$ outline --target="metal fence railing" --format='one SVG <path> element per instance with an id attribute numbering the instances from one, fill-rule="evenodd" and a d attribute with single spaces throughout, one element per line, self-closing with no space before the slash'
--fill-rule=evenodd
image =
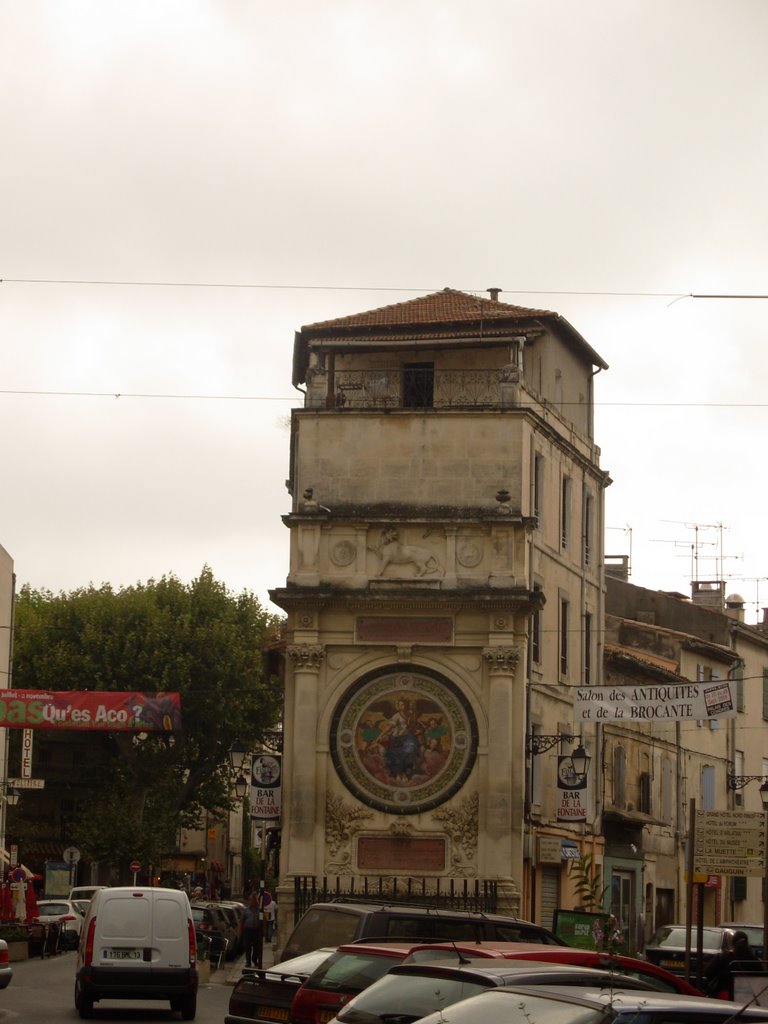
<path id="1" fill-rule="evenodd" d="M 314 876 L 299 876 L 294 879 L 295 923 L 313 903 L 336 901 L 364 901 L 408 904 L 455 910 L 496 913 L 498 904 L 497 882 L 493 880 L 473 879 L 417 878 L 398 878 L 391 876 L 373 876 L 319 879 Z"/>

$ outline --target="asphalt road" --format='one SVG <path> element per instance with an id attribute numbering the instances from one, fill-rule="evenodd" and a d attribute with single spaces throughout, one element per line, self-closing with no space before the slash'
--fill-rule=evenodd
<path id="1" fill-rule="evenodd" d="M 0 990 L 0 1024 L 50 1024 L 79 1021 L 80 1017 L 74 1007 L 73 996 L 76 955 L 73 951 L 43 960 L 38 958 L 13 963 L 13 978 L 6 990 Z M 199 989 L 196 1024 L 223 1024 L 234 979 L 240 971 L 237 962 L 212 973 L 211 981 Z M 158 1024 L 180 1020 L 180 1014 L 171 1012 L 168 1003 L 132 1001 L 96 1003 L 92 1020 L 112 1022 L 133 1021 L 143 1024 Z"/>

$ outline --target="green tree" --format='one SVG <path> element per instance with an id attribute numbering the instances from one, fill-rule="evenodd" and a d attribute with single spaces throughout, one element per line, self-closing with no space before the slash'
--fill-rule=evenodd
<path id="1" fill-rule="evenodd" d="M 173 848 L 178 828 L 199 826 L 202 810 L 221 815 L 232 807 L 228 750 L 236 738 L 254 750 L 278 722 L 283 697 L 276 680 L 262 678 L 261 651 L 266 643 L 279 637 L 280 619 L 267 612 L 250 592 L 234 595 L 206 568 L 187 586 L 172 575 L 115 591 L 108 584 L 57 594 L 23 587 L 16 602 L 13 668 L 13 686 L 21 689 L 177 692 L 181 695 L 182 731 L 177 733 L 80 733 L 87 745 L 81 760 L 90 766 L 79 790 L 78 808 L 67 824 L 67 839 L 77 843 L 87 858 L 120 866 L 136 856 L 145 863 L 157 863 L 161 854 Z"/>

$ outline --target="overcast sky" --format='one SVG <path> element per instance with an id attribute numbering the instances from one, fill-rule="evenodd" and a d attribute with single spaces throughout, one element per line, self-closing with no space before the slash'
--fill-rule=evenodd
<path id="1" fill-rule="evenodd" d="M 633 583 L 689 592 L 691 578 L 725 577 L 748 601 L 747 622 L 768 602 L 768 558 L 765 551 L 768 300 L 690 298 L 691 294 L 759 295 L 768 293 L 768 3 L 764 0 L 426 0 L 0 0 L 0 467 L 0 542 L 13 557 L 18 581 L 57 591 L 105 581 L 117 586 L 173 573 L 187 582 L 206 564 L 236 592 L 248 589 L 268 603 L 268 589 L 286 583 L 288 549 L 288 416 L 299 397 L 290 384 L 293 333 L 304 324 L 412 298 L 447 286 L 477 293 L 498 285 L 503 301 L 553 310 L 565 316 L 610 365 L 596 380 L 596 436 L 613 483 L 607 493 L 606 553 L 631 555 Z"/>

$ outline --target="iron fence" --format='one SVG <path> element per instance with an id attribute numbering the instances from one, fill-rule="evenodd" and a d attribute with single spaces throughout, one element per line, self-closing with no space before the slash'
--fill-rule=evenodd
<path id="1" fill-rule="evenodd" d="M 314 876 L 299 876 L 294 879 L 295 902 L 294 924 L 312 904 L 319 902 L 346 901 L 411 904 L 436 908 L 493 913 L 497 911 L 497 882 L 493 880 L 473 879 L 417 878 L 398 878 L 390 876 L 372 876 L 318 879 Z"/>

